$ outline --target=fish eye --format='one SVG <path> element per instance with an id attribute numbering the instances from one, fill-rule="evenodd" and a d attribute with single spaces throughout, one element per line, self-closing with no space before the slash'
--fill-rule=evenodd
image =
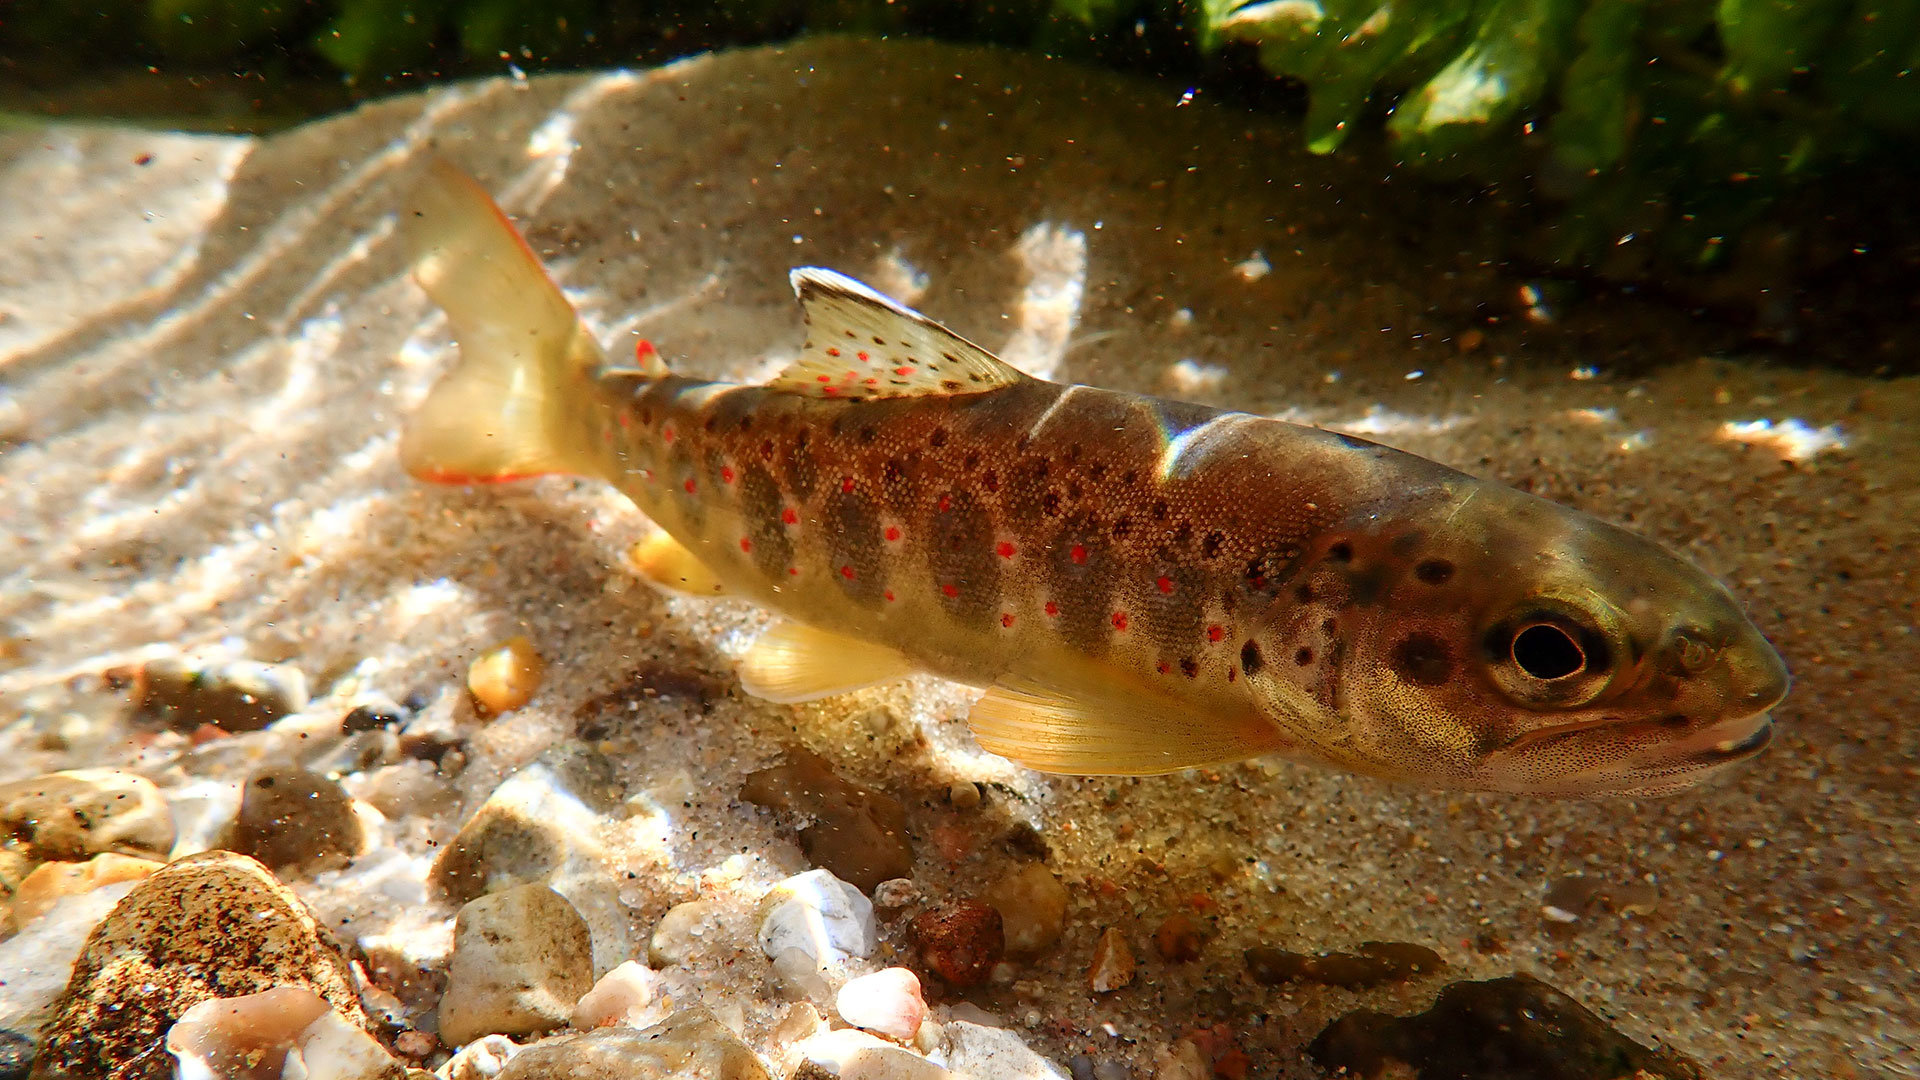
<path id="1" fill-rule="evenodd" d="M 1567 631 L 1551 623 L 1539 622 L 1522 627 L 1513 637 L 1510 648 L 1512 662 L 1530 676 L 1545 681 L 1565 678 L 1578 674 L 1586 667 L 1587 659 L 1579 644 Z"/>
<path id="2" fill-rule="evenodd" d="M 1593 619 L 1575 605 L 1554 603 L 1547 607 L 1537 600 L 1495 623 L 1484 635 L 1484 655 L 1491 679 L 1513 700 L 1531 706 L 1569 708 L 1584 705 L 1600 695 L 1610 681 L 1614 651 L 1607 634 Z"/>

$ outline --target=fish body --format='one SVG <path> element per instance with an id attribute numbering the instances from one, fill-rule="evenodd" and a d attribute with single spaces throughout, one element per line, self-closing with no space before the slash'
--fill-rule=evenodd
<path id="1" fill-rule="evenodd" d="M 793 273 L 809 328 L 799 361 L 764 387 L 696 381 L 670 373 L 645 346 L 633 367 L 613 368 L 485 193 L 448 165 L 433 166 L 409 215 L 419 280 L 450 314 L 465 359 L 433 392 L 403 439 L 403 462 L 424 479 L 469 482 L 565 471 L 613 482 L 665 532 L 644 557 L 654 577 L 693 592 L 731 591 L 788 616 L 743 661 L 744 686 L 770 700 L 805 701 L 921 670 L 988 689 L 968 718 L 983 746 L 1050 772 L 1149 774 L 1267 754 L 1429 785 L 1556 794 L 1661 793 L 1683 788 L 1764 748 L 1787 675 L 1777 655 L 1717 581 L 1648 541 L 1559 505 L 1360 438 L 1197 405 L 1030 378 L 921 314 L 829 270 Z"/>

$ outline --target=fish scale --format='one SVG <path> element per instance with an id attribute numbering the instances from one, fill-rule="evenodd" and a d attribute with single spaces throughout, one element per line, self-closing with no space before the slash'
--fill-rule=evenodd
<path id="1" fill-rule="evenodd" d="M 742 687 L 775 702 L 807 701 L 922 671 L 986 688 L 968 718 L 983 747 L 1053 772 L 1155 773 L 1267 754 L 1413 783 L 1560 795 L 1663 794 L 1694 785 L 1763 750 L 1788 679 L 1778 656 L 1713 578 L 1647 540 L 1551 502 L 1356 437 L 1203 406 L 1031 378 L 923 315 L 831 270 L 793 272 L 808 331 L 798 360 L 764 386 L 740 386 L 676 376 L 644 342 L 631 365 L 611 365 L 505 218 L 471 179 L 441 162 L 429 167 L 405 219 L 418 281 L 449 315 L 463 359 L 431 392 L 402 435 L 401 462 L 419 478 L 484 483 L 560 471 L 614 482 L 660 529 L 635 556 L 656 583 L 696 594 L 736 593 L 786 616 L 742 658 Z"/>

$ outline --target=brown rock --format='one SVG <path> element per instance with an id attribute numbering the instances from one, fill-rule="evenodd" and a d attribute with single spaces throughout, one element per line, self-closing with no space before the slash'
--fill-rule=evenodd
<path id="1" fill-rule="evenodd" d="M 1002 917 L 993 907 L 969 898 L 943 904 L 918 915 L 911 921 L 911 932 L 928 965 L 946 981 L 958 987 L 969 987 L 984 981 L 1003 954 L 1005 944 Z"/>
<path id="2" fill-rule="evenodd" d="M 88 769 L 52 773 L 36 778 L 0 785 L 0 828 L 25 844 L 29 856 L 37 861 L 82 861 L 102 851 L 165 859 L 175 840 L 174 820 L 162 794 L 150 780 L 133 773 L 109 769 Z"/>
<path id="3" fill-rule="evenodd" d="M 362 846 L 365 832 L 346 792 L 333 780 L 291 764 L 267 766 L 254 773 L 245 785 L 240 810 L 228 833 L 224 846 L 238 853 L 251 856 L 278 873 L 302 872 L 343 866 Z"/>
<path id="4" fill-rule="evenodd" d="M 1090 988 L 1097 993 L 1113 992 L 1132 983 L 1137 963 L 1132 950 L 1123 934 L 1115 928 L 1110 927 L 1103 931 L 1095 946 L 1089 968 L 1088 979 Z"/>
<path id="5" fill-rule="evenodd" d="M 905 808 L 897 799 L 838 777 L 824 758 L 798 746 L 788 748 L 785 764 L 749 774 L 740 791 L 743 800 L 778 811 L 797 812 L 813 819 L 799 834 L 801 846 L 809 861 L 869 894 L 881 881 L 910 876 L 914 857 L 907 835 Z"/>
<path id="6" fill-rule="evenodd" d="M 1056 875 L 1043 864 L 1035 862 L 1026 864 L 988 887 L 985 898 L 1003 917 L 1008 955 L 1025 958 L 1038 957 L 1056 944 L 1063 933 L 1069 894 Z"/>
<path id="7" fill-rule="evenodd" d="M 1426 947 L 1409 943 L 1387 942 L 1364 942 L 1356 953 L 1331 952 L 1311 955 L 1290 952 L 1267 946 L 1256 946 L 1245 951 L 1244 958 L 1250 976 L 1257 982 L 1270 985 L 1299 981 L 1359 990 L 1384 983 L 1404 981 L 1446 966 L 1438 954 Z"/>
<path id="8" fill-rule="evenodd" d="M 180 860 L 154 873 L 123 899 L 89 937 L 45 1035 L 33 1075 L 38 1080 L 172 1080 L 173 1061 L 161 1046 L 167 1030 L 192 1006 L 216 997 L 238 997 L 289 984 L 313 990 L 354 1026 L 368 1030 L 370 1023 L 352 987 L 348 966 L 329 936 L 299 898 L 254 859 L 216 850 Z"/>
<path id="9" fill-rule="evenodd" d="M 305 674 L 293 666 L 241 660 L 202 667 L 178 658 L 161 658 L 145 665 L 137 682 L 136 718 L 161 724 L 186 735 L 207 724 L 229 733 L 261 730 L 282 717 L 305 707 L 309 700 Z"/>
<path id="10" fill-rule="evenodd" d="M 1154 939 L 1156 950 L 1163 959 L 1172 962 L 1188 962 L 1199 958 L 1205 939 L 1200 927 L 1191 917 L 1183 913 L 1175 913 L 1162 922 L 1155 932 Z"/>

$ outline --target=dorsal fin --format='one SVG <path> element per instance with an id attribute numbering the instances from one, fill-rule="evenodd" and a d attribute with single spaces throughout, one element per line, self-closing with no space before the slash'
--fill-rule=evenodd
<path id="1" fill-rule="evenodd" d="M 1024 374 L 931 319 L 840 273 L 820 268 L 796 268 L 789 277 L 805 311 L 808 335 L 801 357 L 767 384 L 773 388 L 833 399 L 865 399 L 978 393 L 1028 380 Z"/>

